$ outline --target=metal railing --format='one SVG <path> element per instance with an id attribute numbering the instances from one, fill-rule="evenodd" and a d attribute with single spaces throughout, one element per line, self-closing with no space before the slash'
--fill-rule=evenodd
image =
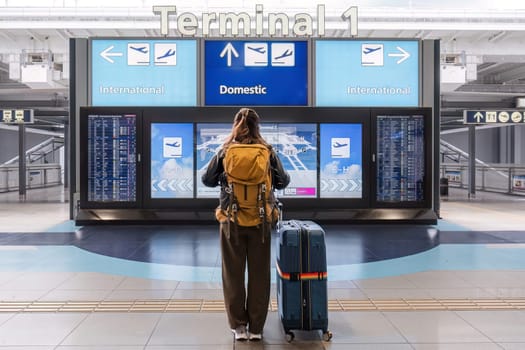
<path id="1" fill-rule="evenodd" d="M 26 180 L 27 178 L 26 187 L 28 189 L 47 187 L 59 185 L 62 183 L 61 176 L 61 172 L 62 170 L 60 164 L 28 164 L 26 168 Z M 18 165 L 0 165 L 0 193 L 3 192 L 16 191 L 19 187 L 19 169 Z"/>
<path id="2" fill-rule="evenodd" d="M 476 174 L 475 178 L 476 184 L 476 190 L 518 195 L 525 195 L 525 165 L 505 164 L 477 164 L 475 170 Z M 450 164 L 440 164 L 440 170 L 441 178 L 448 178 L 448 186 L 452 188 L 459 188 L 468 189 L 469 169 L 468 164 L 459 164 L 454 163 Z"/>

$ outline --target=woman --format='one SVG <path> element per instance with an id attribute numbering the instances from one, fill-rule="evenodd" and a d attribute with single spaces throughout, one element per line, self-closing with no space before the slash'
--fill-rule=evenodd
<path id="1" fill-rule="evenodd" d="M 203 184 L 209 187 L 221 186 L 220 205 L 217 211 L 217 217 L 220 223 L 220 238 L 222 258 L 222 276 L 224 299 L 229 323 L 236 340 L 261 340 L 264 324 L 267 316 L 270 293 L 270 225 L 241 226 L 231 215 L 226 215 L 225 211 L 230 208 L 233 200 L 231 187 L 228 183 L 224 160 L 229 148 L 232 153 L 236 145 L 262 145 L 269 151 L 269 157 L 271 180 L 270 201 L 275 200 L 273 196 L 273 189 L 283 189 L 289 184 L 290 178 L 272 147 L 261 137 L 259 125 L 260 118 L 254 110 L 242 107 L 235 116 L 231 133 L 226 139 L 221 150 L 212 158 L 202 178 Z M 245 274 L 246 264 L 248 268 L 248 277 L 247 292 L 245 288 Z"/>

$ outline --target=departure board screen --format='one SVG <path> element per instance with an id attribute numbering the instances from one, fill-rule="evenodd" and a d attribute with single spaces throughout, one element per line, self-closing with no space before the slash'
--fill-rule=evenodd
<path id="1" fill-rule="evenodd" d="M 88 115 L 88 167 L 87 171 L 88 185 L 88 191 L 87 196 L 89 202 L 135 202 L 137 198 L 137 168 L 136 164 L 137 140 L 136 115 Z"/>
<path id="2" fill-rule="evenodd" d="M 424 147 L 424 117 L 420 115 L 395 116 L 387 115 L 383 116 L 379 115 L 377 119 L 377 202 L 399 202 L 420 201 L 424 200 L 424 171 L 425 167 L 424 160 L 425 156 Z"/>

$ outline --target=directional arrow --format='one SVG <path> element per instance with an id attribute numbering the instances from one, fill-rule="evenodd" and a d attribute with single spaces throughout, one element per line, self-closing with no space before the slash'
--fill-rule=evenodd
<path id="1" fill-rule="evenodd" d="M 158 187 L 161 191 L 166 192 L 167 190 L 166 185 L 167 179 L 164 179 L 160 180 L 160 181 L 157 186 L 158 186 Z"/>
<path id="2" fill-rule="evenodd" d="M 397 61 L 397 65 L 401 63 L 410 57 L 410 54 L 399 46 L 395 47 L 402 53 L 389 53 L 388 56 L 393 57 L 400 57 L 402 58 Z"/>
<path id="3" fill-rule="evenodd" d="M 109 57 L 113 56 L 118 57 L 123 55 L 123 53 L 115 52 L 109 52 L 114 48 L 113 44 L 112 46 L 110 46 L 100 53 L 100 56 L 104 59 L 111 63 L 114 63 L 114 60 Z"/>
<path id="4" fill-rule="evenodd" d="M 227 55 L 227 65 L 229 68 L 232 64 L 232 53 L 237 59 L 239 56 L 239 55 L 237 51 L 235 49 L 233 45 L 232 45 L 230 41 L 224 48 L 220 54 L 221 59 L 222 58 L 226 55 Z"/>
<path id="5" fill-rule="evenodd" d="M 484 119 L 484 114 L 480 112 L 477 112 L 474 116 L 473 118 L 475 119 L 477 123 L 480 123 L 481 120 Z"/>

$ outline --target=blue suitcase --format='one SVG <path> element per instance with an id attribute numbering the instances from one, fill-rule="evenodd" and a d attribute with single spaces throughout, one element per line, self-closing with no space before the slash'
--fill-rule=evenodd
<path id="1" fill-rule="evenodd" d="M 324 230 L 316 222 L 308 221 L 292 220 L 288 221 L 280 221 L 278 227 L 278 239 L 276 252 L 277 256 L 276 266 L 277 272 L 277 296 L 278 310 L 288 342 L 294 340 L 294 333 L 290 330 L 321 330 L 323 334 L 323 339 L 327 341 L 331 339 L 332 335 L 328 328 L 327 277 L 326 251 Z"/>

